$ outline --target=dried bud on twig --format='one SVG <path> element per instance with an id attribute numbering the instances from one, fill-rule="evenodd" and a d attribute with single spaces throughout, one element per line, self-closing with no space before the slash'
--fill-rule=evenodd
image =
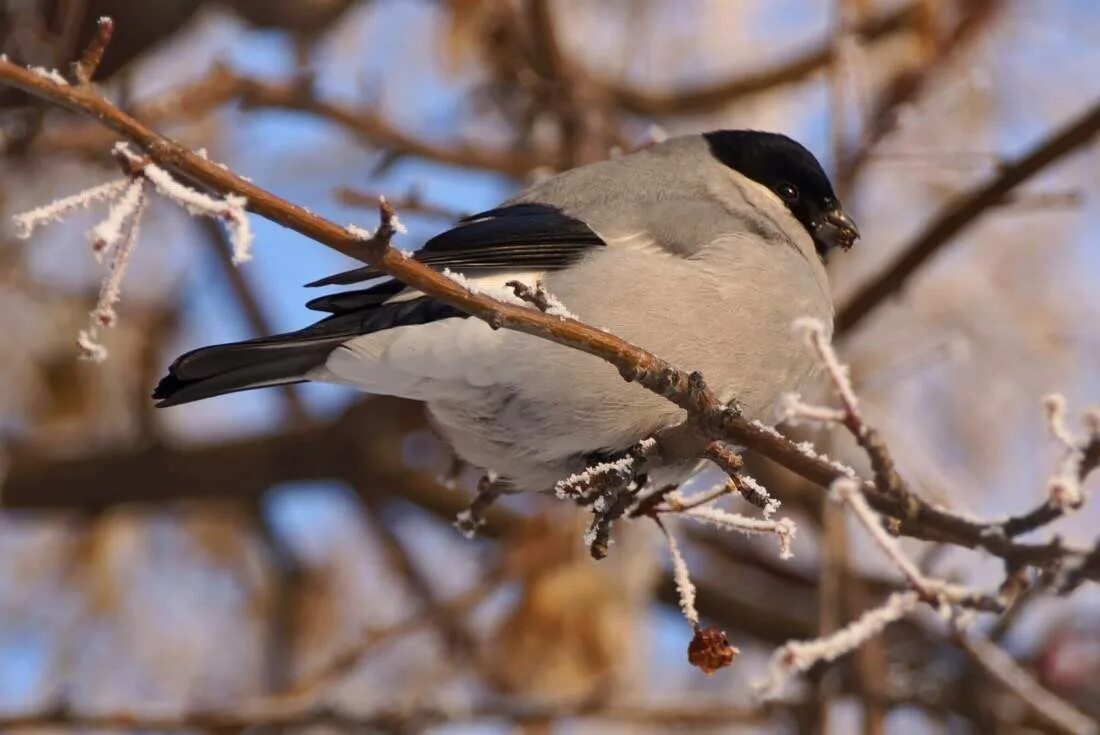
<path id="1" fill-rule="evenodd" d="M 688 647 L 688 661 L 694 666 L 709 675 L 731 664 L 740 651 L 731 645 L 724 631 L 709 627 L 697 629 Z"/>

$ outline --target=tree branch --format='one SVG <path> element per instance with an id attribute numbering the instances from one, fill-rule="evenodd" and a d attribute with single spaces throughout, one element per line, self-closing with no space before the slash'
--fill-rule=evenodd
<path id="1" fill-rule="evenodd" d="M 988 181 L 950 204 L 936 217 L 925 228 L 888 266 L 862 286 L 838 309 L 835 325 L 836 335 L 842 336 L 851 332 L 880 304 L 903 288 L 915 273 L 957 235 L 1002 201 L 1012 190 L 1073 151 L 1088 144 L 1100 130 L 1100 104 L 1094 104 L 1081 115 L 1048 136 L 1023 157 L 1005 166 Z"/>
<path id="2" fill-rule="evenodd" d="M 740 98 L 766 91 L 784 85 L 799 82 L 832 64 L 834 51 L 831 39 L 827 39 L 801 54 L 768 68 L 722 81 L 664 93 L 638 89 L 627 84 L 607 82 L 603 85 L 615 104 L 627 111 L 643 115 L 685 115 L 712 112 L 723 107 Z M 917 15 L 917 3 L 904 6 L 887 14 L 864 21 L 852 29 L 854 34 L 861 42 L 870 42 L 893 35 L 911 27 Z"/>

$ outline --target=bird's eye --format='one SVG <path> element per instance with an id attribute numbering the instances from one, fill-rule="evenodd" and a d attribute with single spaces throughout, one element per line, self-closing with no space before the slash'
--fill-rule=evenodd
<path id="1" fill-rule="evenodd" d="M 793 185 L 789 183 L 782 183 L 777 189 L 778 194 L 787 202 L 795 202 L 799 197 L 799 193 L 797 188 Z"/>

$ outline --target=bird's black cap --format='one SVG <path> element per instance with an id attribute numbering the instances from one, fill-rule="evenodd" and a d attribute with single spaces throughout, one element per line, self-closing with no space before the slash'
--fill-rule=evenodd
<path id="1" fill-rule="evenodd" d="M 859 234 L 855 226 L 841 208 L 828 177 L 821 165 L 812 153 L 798 142 L 782 134 L 750 130 L 720 130 L 704 134 L 712 155 L 724 164 L 775 192 L 814 239 L 817 250 L 823 257 L 833 246 L 850 247 Z"/>

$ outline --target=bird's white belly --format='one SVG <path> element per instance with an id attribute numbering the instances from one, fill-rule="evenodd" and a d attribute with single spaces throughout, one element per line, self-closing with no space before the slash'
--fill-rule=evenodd
<path id="1" fill-rule="evenodd" d="M 324 370 L 312 377 L 353 385 L 372 392 L 393 394 L 427 401 L 433 419 L 464 460 L 507 476 L 526 489 L 544 489 L 577 468 L 592 451 L 617 451 L 682 418 L 682 412 L 670 402 L 622 379 L 614 367 L 595 357 L 521 333 L 494 329 L 477 319 L 450 319 L 430 324 L 398 328 L 354 339 L 333 353 Z M 750 417 L 770 419 L 779 393 L 800 388 L 811 375 L 815 361 L 790 329 L 795 318 L 809 315 L 831 323 L 832 307 L 809 268 L 802 268 L 793 258 L 742 254 L 732 271 L 657 253 L 632 254 L 633 269 L 621 259 L 597 253 L 569 271 L 546 274 L 546 287 L 582 320 L 621 336 L 688 370 L 700 370 L 722 399 L 736 399 Z M 790 298 L 776 300 L 769 295 L 786 292 Z M 590 283 L 602 283 L 603 289 L 591 290 Z"/>

